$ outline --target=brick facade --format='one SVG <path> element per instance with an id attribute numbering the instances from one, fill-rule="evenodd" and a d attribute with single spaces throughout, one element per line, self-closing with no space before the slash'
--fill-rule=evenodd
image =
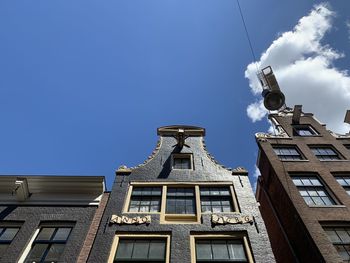
<path id="1" fill-rule="evenodd" d="M 258 166 L 261 172 L 256 193 L 257 199 L 260 203 L 260 210 L 266 224 L 274 253 L 278 262 L 343 262 L 337 251 L 330 241 L 324 229 L 326 225 L 336 226 L 348 226 L 350 219 L 350 197 L 334 177 L 339 173 L 350 173 L 350 150 L 344 146 L 350 143 L 350 136 L 339 136 L 327 131 L 326 127 L 315 119 L 312 114 L 302 114 L 299 123 L 292 123 L 293 112 L 284 111 L 278 114 L 273 114 L 269 116 L 277 126 L 277 133 L 273 135 L 256 134 L 259 151 Z M 334 203 L 333 205 L 309 205 L 305 202 L 298 189 L 292 180 L 293 176 L 305 177 L 312 176 L 318 178 Z M 274 151 L 273 147 L 283 147 L 292 145 L 297 147 L 304 158 L 303 160 L 280 160 Z M 325 147 L 332 147 L 341 156 L 339 160 L 320 161 L 311 150 L 312 146 Z M 318 133 L 310 136 L 298 136 L 292 127 L 301 126 L 310 127 Z"/>

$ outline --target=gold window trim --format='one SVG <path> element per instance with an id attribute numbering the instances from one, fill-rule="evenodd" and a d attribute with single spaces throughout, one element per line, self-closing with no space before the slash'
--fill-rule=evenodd
<path id="1" fill-rule="evenodd" d="M 123 205 L 122 214 L 160 214 L 160 224 L 200 224 L 201 214 L 211 214 L 211 212 L 201 212 L 200 187 L 203 186 L 225 186 L 230 188 L 231 198 L 233 206 L 233 211 L 222 213 L 225 214 L 233 214 L 240 213 L 240 211 L 235 191 L 232 182 L 224 182 L 130 182 L 126 197 Z M 166 204 L 167 188 L 170 187 L 193 187 L 195 190 L 195 194 L 196 214 L 166 214 Z M 161 203 L 160 212 L 130 212 L 128 211 L 130 203 L 132 192 L 134 186 L 140 187 L 145 186 L 145 187 L 160 186 L 162 187 Z"/>
<path id="2" fill-rule="evenodd" d="M 113 263 L 114 261 L 115 253 L 116 255 L 118 245 L 120 238 L 126 238 L 143 239 L 162 238 L 166 240 L 166 247 L 165 262 L 168 263 L 170 262 L 170 235 L 152 234 L 116 234 L 113 240 L 112 246 L 110 252 L 109 258 L 108 259 L 108 263 Z"/>
<path id="3" fill-rule="evenodd" d="M 234 239 L 243 240 L 243 244 L 247 257 L 247 262 L 250 263 L 254 263 L 254 261 L 252 253 L 247 236 L 243 233 L 238 233 L 236 234 L 202 234 L 190 235 L 190 241 L 191 259 L 191 263 L 196 263 L 196 248 L 195 244 L 196 240 L 201 239 L 212 239 L 210 240 L 219 239 Z"/>

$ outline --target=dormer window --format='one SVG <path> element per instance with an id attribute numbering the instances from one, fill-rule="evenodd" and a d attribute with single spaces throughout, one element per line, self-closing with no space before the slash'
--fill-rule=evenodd
<path id="1" fill-rule="evenodd" d="M 173 155 L 172 156 L 172 168 L 175 169 L 192 169 L 192 155 L 190 154 L 175 154 Z"/>
<path id="2" fill-rule="evenodd" d="M 294 131 L 294 135 L 306 137 L 307 136 L 314 136 L 319 134 L 309 125 L 294 125 L 293 127 Z"/>

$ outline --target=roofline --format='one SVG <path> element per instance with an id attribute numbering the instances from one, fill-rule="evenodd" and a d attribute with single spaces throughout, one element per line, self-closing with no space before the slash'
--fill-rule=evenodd
<path id="1" fill-rule="evenodd" d="M 186 135 L 193 136 L 205 136 L 205 129 L 201 127 L 196 126 L 182 125 L 171 125 L 169 126 L 163 126 L 158 128 L 157 131 L 157 135 L 162 136 L 172 136 L 178 132 L 179 130 L 183 130 Z"/>

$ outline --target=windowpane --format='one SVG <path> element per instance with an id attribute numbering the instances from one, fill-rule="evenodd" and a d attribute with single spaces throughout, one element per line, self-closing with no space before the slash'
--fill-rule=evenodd
<path id="1" fill-rule="evenodd" d="M 349 246 L 337 245 L 335 246 L 339 254 L 344 261 L 349 261 L 350 259 L 349 253 L 350 249 L 349 251 Z"/>
<path id="2" fill-rule="evenodd" d="M 229 241 L 228 243 L 228 247 L 229 251 L 230 259 L 233 259 L 245 261 L 246 259 L 246 257 L 244 249 L 243 244 L 239 242 Z"/>
<path id="3" fill-rule="evenodd" d="M 166 247 L 165 246 L 165 242 L 160 240 L 153 240 L 150 245 L 149 254 L 149 258 L 152 259 L 164 259 L 165 257 L 165 251 Z"/>
<path id="4" fill-rule="evenodd" d="M 292 179 L 294 184 L 297 186 L 302 186 L 303 185 L 302 181 L 298 178 L 294 178 Z"/>
<path id="5" fill-rule="evenodd" d="M 66 241 L 71 231 L 71 228 L 59 228 L 57 231 L 53 240 L 58 241 Z"/>
<path id="6" fill-rule="evenodd" d="M 119 242 L 115 258 L 117 262 L 121 261 L 122 262 L 126 261 L 129 262 L 140 262 L 138 261 L 146 262 L 150 262 L 159 261 L 164 262 L 166 253 L 166 244 L 165 240 L 156 239 L 152 240 L 146 239 L 120 239 Z"/>
<path id="7" fill-rule="evenodd" d="M 34 245 L 27 259 L 26 258 L 26 262 L 31 262 L 35 261 L 36 262 L 40 262 L 43 258 L 45 252 L 49 245 L 47 244 L 34 244 Z"/>
<path id="8" fill-rule="evenodd" d="M 192 188 L 179 188 L 169 187 L 167 193 L 167 198 L 166 202 L 167 204 L 166 208 L 166 212 L 172 214 L 195 214 L 195 204 L 194 189 Z"/>
<path id="9" fill-rule="evenodd" d="M 344 188 L 348 195 L 350 195 L 350 176 L 337 176 L 336 179 L 339 184 Z"/>
<path id="10" fill-rule="evenodd" d="M 349 234 L 350 232 L 350 228 L 346 227 L 324 227 L 324 229 L 330 240 L 333 244 L 341 257 L 345 260 L 350 260 L 349 254 L 350 252 L 350 238 Z"/>
<path id="11" fill-rule="evenodd" d="M 40 231 L 39 235 L 37 236 L 36 240 L 50 240 L 55 230 L 55 228 L 42 228 Z"/>
<path id="12" fill-rule="evenodd" d="M 17 233 L 19 229 L 20 228 L 6 228 L 3 232 L 1 236 L 0 237 L 0 241 L 12 241 L 12 240 Z"/>
<path id="13" fill-rule="evenodd" d="M 297 178 L 292 178 L 293 182 L 296 186 L 298 189 L 300 194 L 308 205 L 315 205 L 324 206 L 333 205 L 335 204 L 334 200 L 330 197 L 325 188 L 317 177 L 295 177 Z"/>
<path id="14" fill-rule="evenodd" d="M 309 178 L 302 178 L 301 180 L 304 186 L 311 186 L 312 184 Z"/>
<path id="15" fill-rule="evenodd" d="M 213 255 L 213 259 L 229 259 L 229 256 L 226 241 L 224 240 L 214 240 L 216 241 L 212 241 L 212 247 Z"/>
<path id="16" fill-rule="evenodd" d="M 71 227 L 64 227 L 60 228 L 50 227 L 43 227 L 36 238 L 33 243 L 32 248 L 28 256 L 24 262 L 57 262 L 61 256 L 64 250 L 66 242 L 71 231 Z"/>
<path id="17" fill-rule="evenodd" d="M 245 252 L 243 244 L 241 240 L 212 239 L 214 240 L 196 240 L 196 256 L 197 262 L 237 262 L 235 261 L 243 262 L 247 261 Z"/>
<path id="18" fill-rule="evenodd" d="M 315 155 L 319 160 L 335 160 L 340 159 L 340 158 L 336 151 L 331 147 L 310 147 L 310 148 Z"/>
<path id="19" fill-rule="evenodd" d="M 197 260 L 208 260 L 212 259 L 211 248 L 211 246 L 210 241 L 197 241 L 196 246 L 196 256 Z"/>
<path id="20" fill-rule="evenodd" d="M 286 146 L 284 147 L 273 147 L 274 151 L 281 161 L 282 160 L 302 160 L 303 158 L 297 149 L 296 146 Z"/>
<path id="21" fill-rule="evenodd" d="M 60 257 L 63 252 L 65 245 L 63 244 L 52 244 L 50 248 L 46 257 L 45 256 L 45 261 L 50 262 L 54 261 L 58 261 Z"/>
<path id="22" fill-rule="evenodd" d="M 342 243 L 350 243 L 350 238 L 348 234 L 345 229 L 337 229 L 336 232 L 339 237 L 340 238 Z"/>
<path id="23" fill-rule="evenodd" d="M 129 207 L 129 212 L 159 212 L 160 210 L 161 191 L 161 187 L 134 187 L 133 189 Z"/>
<path id="24" fill-rule="evenodd" d="M 147 259 L 148 257 L 149 245 L 149 241 L 145 240 L 136 240 L 134 244 L 134 247 L 132 257 L 134 259 Z"/>
<path id="25" fill-rule="evenodd" d="M 120 240 L 119 242 L 117 251 L 115 259 L 131 259 L 132 257 L 132 253 L 134 244 L 134 240 Z"/>
<path id="26" fill-rule="evenodd" d="M 201 206 L 202 212 L 210 211 L 214 213 L 227 212 L 231 212 L 233 211 L 232 206 L 232 200 L 231 193 L 229 187 L 212 187 L 210 188 L 203 188 L 204 190 L 201 189 L 200 194 L 201 192 Z"/>
<path id="27" fill-rule="evenodd" d="M 173 168 L 178 169 L 191 169 L 191 160 L 190 156 L 174 156 L 173 159 Z"/>
<path id="28" fill-rule="evenodd" d="M 328 230 L 325 230 L 325 231 L 329 238 L 332 243 L 342 242 L 341 241 L 339 237 L 336 233 L 337 232 L 332 229 Z"/>

